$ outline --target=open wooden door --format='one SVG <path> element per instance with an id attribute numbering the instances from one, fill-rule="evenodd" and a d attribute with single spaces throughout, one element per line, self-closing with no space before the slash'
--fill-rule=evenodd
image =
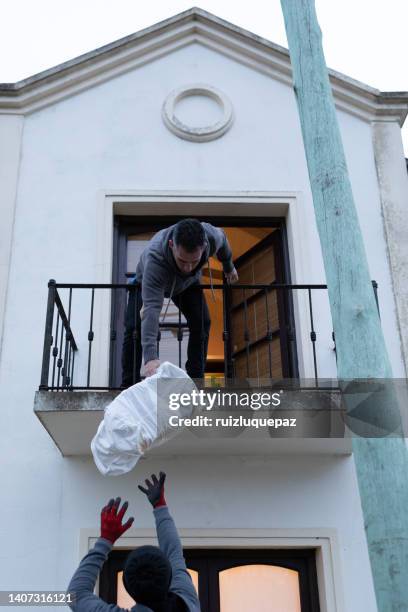
<path id="1" fill-rule="evenodd" d="M 284 290 L 271 287 L 267 289 L 256 288 L 240 289 L 231 287 L 230 332 L 231 341 L 230 346 L 234 378 L 281 378 L 290 376 L 288 336 L 288 311 L 287 307 L 288 297 Z M 239 275 L 239 285 L 267 285 L 284 282 L 282 259 L 281 236 L 278 228 L 272 233 L 246 252 L 234 262 Z"/>

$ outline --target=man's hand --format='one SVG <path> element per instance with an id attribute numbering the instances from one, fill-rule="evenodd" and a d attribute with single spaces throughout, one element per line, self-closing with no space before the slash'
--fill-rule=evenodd
<path id="1" fill-rule="evenodd" d="M 134 520 L 134 517 L 129 518 L 127 522 L 122 525 L 122 520 L 128 506 L 128 502 L 125 501 L 121 509 L 117 512 L 120 504 L 121 498 L 119 497 L 115 499 L 117 500 L 111 499 L 101 512 L 101 538 L 108 540 L 113 544 L 124 532 L 130 528 Z"/>
<path id="2" fill-rule="evenodd" d="M 147 362 L 144 367 L 144 372 L 146 377 L 149 377 L 156 373 L 157 369 L 158 368 L 160 364 L 160 360 L 159 359 L 155 359 Z"/>
<path id="3" fill-rule="evenodd" d="M 233 284 L 237 282 L 239 277 L 235 267 L 234 267 L 232 271 L 228 273 L 225 273 L 226 280 L 228 284 Z"/>
<path id="4" fill-rule="evenodd" d="M 148 499 L 154 508 L 167 505 L 164 495 L 164 483 L 166 478 L 166 474 L 160 471 L 158 480 L 155 474 L 151 474 L 151 482 L 147 479 L 145 480 L 146 488 L 145 488 L 140 485 L 137 487 L 144 493 L 145 493 Z"/>

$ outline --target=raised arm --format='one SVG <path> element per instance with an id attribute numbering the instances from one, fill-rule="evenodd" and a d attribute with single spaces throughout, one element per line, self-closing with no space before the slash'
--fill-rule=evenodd
<path id="1" fill-rule="evenodd" d="M 179 535 L 174 521 L 169 512 L 164 494 L 164 483 L 166 476 L 163 472 L 160 472 L 159 479 L 153 474 L 150 481 L 145 480 L 146 488 L 139 485 L 139 489 L 145 494 L 152 505 L 156 524 L 156 528 L 159 546 L 170 562 L 172 569 L 172 578 L 170 590 L 183 598 L 188 605 L 190 611 L 200 611 L 200 605 L 190 574 L 188 572 L 183 554 L 183 550 Z"/>
<path id="2" fill-rule="evenodd" d="M 111 499 L 101 512 L 101 534 L 94 546 L 82 560 L 70 582 L 67 591 L 73 595 L 73 602 L 70 606 L 74 612 L 118 612 L 123 610 L 114 604 L 108 604 L 94 594 L 94 589 L 99 572 L 109 553 L 113 544 L 132 524 L 134 519 L 130 518 L 126 523 L 122 525 L 122 520 L 128 505 L 126 501 L 118 512 L 120 497 L 115 500 Z"/>
<path id="3" fill-rule="evenodd" d="M 146 488 L 139 485 L 139 489 L 144 492 L 154 509 L 154 513 L 156 524 L 157 534 L 160 548 L 165 554 L 172 566 L 174 578 L 174 572 L 179 568 L 186 570 L 186 567 L 181 542 L 174 522 L 169 513 L 164 495 L 164 484 L 166 476 L 164 472 L 160 472 L 159 479 L 153 473 L 150 481 L 146 479 Z"/>

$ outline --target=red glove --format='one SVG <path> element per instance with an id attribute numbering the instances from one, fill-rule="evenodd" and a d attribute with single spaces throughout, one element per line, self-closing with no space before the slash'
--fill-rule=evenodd
<path id="1" fill-rule="evenodd" d="M 164 495 L 164 482 L 166 477 L 166 473 L 160 472 L 159 475 L 159 479 L 157 479 L 156 475 L 152 474 L 151 479 L 152 479 L 151 483 L 148 479 L 145 480 L 146 488 L 145 488 L 140 485 L 137 486 L 143 493 L 145 493 L 148 499 L 154 508 L 167 505 Z"/>
<path id="2" fill-rule="evenodd" d="M 130 528 L 134 520 L 134 517 L 129 518 L 126 523 L 122 525 L 122 520 L 128 506 L 128 502 L 125 501 L 121 509 L 117 512 L 120 504 L 121 498 L 119 497 L 115 499 L 117 500 L 111 499 L 101 512 L 101 533 L 100 537 L 110 541 L 113 544 L 124 532 Z"/>

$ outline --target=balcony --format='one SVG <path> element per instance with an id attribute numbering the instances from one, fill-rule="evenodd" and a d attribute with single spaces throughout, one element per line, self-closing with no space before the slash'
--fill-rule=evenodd
<path id="1" fill-rule="evenodd" d="M 198 440 L 190 431 L 186 430 L 164 445 L 152 450 L 150 454 L 251 454 L 264 455 L 288 453 L 345 454 L 350 452 L 351 444 L 349 439 L 342 437 L 343 425 L 339 417 L 340 396 L 335 384 L 335 338 L 332 332 L 326 285 L 295 285 L 272 282 L 267 284 L 240 284 L 229 286 L 224 283 L 202 285 L 210 310 L 212 323 L 204 385 L 209 387 L 235 385 L 244 380 L 246 386 L 269 388 L 286 387 L 299 378 L 299 368 L 308 398 L 312 397 L 317 412 L 323 407 L 332 406 L 333 412 L 324 410 L 314 424 L 319 433 L 302 428 L 289 438 L 271 437 L 258 431 L 248 431 L 236 438 Z M 64 456 L 90 454 L 89 444 L 103 416 L 104 409 L 120 391 L 121 355 L 124 316 L 128 291 L 140 292 L 140 286 L 121 284 L 59 284 L 51 280 L 49 284 L 40 387 L 35 398 L 34 411 Z M 159 327 L 157 342 L 160 358 L 184 366 L 189 327 L 179 310 L 173 308 Z M 319 353 L 319 342 L 323 342 L 326 353 Z M 134 370 L 134 382 L 139 381 L 139 373 Z M 136 358 L 137 345 L 135 341 L 134 348 Z M 375 293 L 378 286 L 373 282 Z"/>

